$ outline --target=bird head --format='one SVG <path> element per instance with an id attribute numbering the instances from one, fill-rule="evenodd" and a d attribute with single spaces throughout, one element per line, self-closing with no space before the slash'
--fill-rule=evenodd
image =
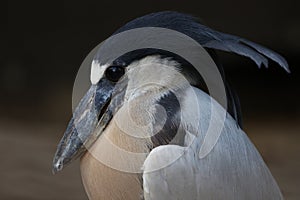
<path id="1" fill-rule="evenodd" d="M 61 170 L 73 160 L 81 156 L 98 138 L 108 125 L 113 117 L 124 104 L 130 102 L 131 106 L 130 113 L 136 116 L 141 112 L 144 113 L 142 118 L 137 119 L 142 126 L 151 123 L 156 123 L 150 121 L 159 113 L 150 111 L 154 109 L 157 110 L 157 104 L 168 98 L 178 98 L 170 95 L 176 93 L 179 97 L 190 85 L 181 72 L 180 64 L 176 61 L 169 57 L 163 57 L 160 55 L 151 55 L 147 54 L 144 58 L 132 61 L 128 65 L 122 64 L 117 64 L 116 62 L 104 64 L 97 60 L 93 60 L 91 68 L 91 73 L 90 78 L 92 84 L 76 108 L 65 132 L 63 137 L 60 142 L 53 162 L 53 172 L 55 173 Z M 179 110 L 173 106 L 168 112 L 170 114 L 174 109 Z M 141 132 L 136 131 L 139 137 L 143 137 Z M 179 106 L 179 103 L 173 105 Z"/>
<path id="2" fill-rule="evenodd" d="M 116 114 L 127 101 L 138 101 L 133 112 L 139 112 L 143 111 L 150 113 L 140 120 L 147 125 L 147 120 L 153 120 L 150 110 L 152 105 L 172 100 L 171 104 L 174 105 L 166 113 L 178 112 L 178 97 L 184 97 L 184 91 L 191 85 L 205 91 L 205 85 L 202 78 L 189 62 L 180 56 L 168 51 L 152 48 L 145 48 L 128 52 L 109 62 L 101 60 L 99 55 L 96 55 L 92 63 L 90 78 L 92 84 L 76 108 L 64 134 L 58 146 L 53 162 L 53 172 L 55 173 L 61 170 L 72 161 L 85 153 L 101 135 Z M 250 58 L 260 67 L 262 64 L 268 66 L 268 58 L 276 62 L 288 72 L 288 65 L 283 57 L 272 51 L 262 46 L 245 39 L 213 30 L 201 24 L 193 17 L 180 13 L 167 11 L 147 15 L 136 19 L 128 23 L 117 31 L 116 34 L 129 30 L 146 27 L 157 27 L 170 29 L 184 34 L 190 37 L 208 50 L 210 55 L 214 55 L 211 50 L 217 49 L 236 53 Z M 230 110 L 227 112 L 231 113 L 238 122 L 239 114 L 237 110 L 238 103 L 231 95 L 231 91 L 227 88 L 227 95 Z M 158 141 L 157 145 L 164 144 L 163 141 Z M 220 70 L 222 75 L 222 69 L 221 65 L 217 65 Z"/>

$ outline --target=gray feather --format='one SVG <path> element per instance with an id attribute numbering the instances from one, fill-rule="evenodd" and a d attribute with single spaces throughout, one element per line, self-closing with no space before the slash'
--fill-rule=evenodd
<path id="1" fill-rule="evenodd" d="M 195 88 L 199 103 L 198 105 L 188 105 L 192 107 L 199 106 L 201 111 L 199 127 L 195 129 L 190 126 L 186 126 L 187 136 L 194 129 L 193 135 L 196 136 L 193 142 L 190 141 L 190 146 L 184 147 L 176 145 L 163 145 L 153 149 L 147 158 L 144 164 L 143 185 L 145 200 L 166 199 L 164 200 L 183 199 L 229 199 L 270 199 L 279 200 L 283 199 L 281 192 L 277 184 L 261 156 L 242 129 L 236 126 L 236 123 L 230 115 L 227 116 L 220 137 L 211 152 L 205 158 L 199 158 L 199 152 L 203 143 L 203 139 L 212 120 L 219 123 L 219 118 L 213 119 L 210 110 L 212 105 L 217 109 L 224 110 L 221 106 L 214 101 L 205 93 Z M 168 161 L 174 161 L 169 164 Z M 166 166 L 160 168 L 157 166 Z"/>
<path id="2" fill-rule="evenodd" d="M 282 67 L 288 72 L 290 73 L 290 72 L 287 61 L 280 55 L 277 53 L 260 45 L 245 39 L 240 39 L 241 41 L 242 42 L 248 45 L 256 50 L 260 53 L 264 55 L 277 63 Z"/>
<path id="3" fill-rule="evenodd" d="M 211 40 L 210 40 L 203 44 L 204 47 L 216 49 L 231 52 L 233 52 L 240 55 L 248 57 L 254 61 L 260 68 L 262 64 L 266 67 L 268 67 L 268 59 L 270 59 L 275 62 L 279 64 L 282 67 L 288 72 L 290 72 L 289 67 L 287 62 L 282 56 L 275 52 L 267 48 L 246 39 L 236 36 L 215 31 L 211 29 L 208 29 L 209 35 L 211 36 Z"/>

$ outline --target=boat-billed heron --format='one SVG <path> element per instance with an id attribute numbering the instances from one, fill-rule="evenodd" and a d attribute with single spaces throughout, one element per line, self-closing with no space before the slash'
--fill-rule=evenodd
<path id="1" fill-rule="evenodd" d="M 249 57 L 259 66 L 263 65 L 268 66 L 268 59 L 272 60 L 289 72 L 288 65 L 284 58 L 271 50 L 245 39 L 216 31 L 203 25 L 195 18 L 189 15 L 168 11 L 150 14 L 133 20 L 116 31 L 115 35 L 133 30 L 147 27 L 169 29 L 185 35 L 195 41 L 205 49 L 205 53 L 215 63 L 224 86 L 226 105 L 221 104 L 219 100 L 210 95 L 208 82 L 213 85 L 215 81 L 195 70 L 194 64 L 182 56 L 167 49 L 150 47 L 129 51 L 109 61 L 103 59 L 98 51 L 91 65 L 91 86 L 78 105 L 59 144 L 53 163 L 53 173 L 58 172 L 75 159 L 80 157 L 80 166 L 83 183 L 89 199 L 144 199 L 148 200 L 185 199 L 283 199 L 282 195 L 277 184 L 259 153 L 243 131 L 239 101 L 235 93 L 227 83 L 222 66 L 215 54 L 215 50 L 222 50 Z M 212 134 L 219 131 L 214 142 L 208 141 L 210 148 L 202 154 L 209 128 Z M 209 126 L 213 121 L 216 125 L 223 119 L 221 113 L 225 113 L 221 129 L 217 129 L 217 125 Z M 184 48 L 184 54 L 193 54 L 193 49 Z M 139 43 L 148 36 L 139 33 Z M 199 59 L 200 63 L 209 62 Z"/>

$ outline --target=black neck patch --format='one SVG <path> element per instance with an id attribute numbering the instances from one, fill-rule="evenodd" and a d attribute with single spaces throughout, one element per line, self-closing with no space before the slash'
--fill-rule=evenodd
<path id="1" fill-rule="evenodd" d="M 169 92 L 168 94 L 164 96 L 159 100 L 155 103 L 163 107 L 164 107 L 166 114 L 167 118 L 164 125 L 162 129 L 157 132 L 156 134 L 151 137 L 152 144 L 153 144 L 152 148 L 154 148 L 161 145 L 165 145 L 171 143 L 172 141 L 176 136 L 178 132 L 181 120 L 181 112 L 179 100 L 173 92 Z M 159 124 L 159 121 L 162 120 L 160 115 L 158 113 L 154 115 L 155 119 L 155 124 Z"/>

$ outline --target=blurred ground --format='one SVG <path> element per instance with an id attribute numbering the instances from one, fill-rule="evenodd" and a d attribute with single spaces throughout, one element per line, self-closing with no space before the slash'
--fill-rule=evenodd
<path id="1" fill-rule="evenodd" d="M 10 121 L 0 120 L 0 151 L 6 153 L 1 153 L 0 178 L 1 176 L 0 188 L 1 200 L 24 200 L 28 199 L 33 200 L 69 200 L 80 200 L 87 199 L 81 181 L 78 162 L 74 163 L 68 167 L 61 173 L 54 176 L 51 172 L 52 159 L 59 139 L 64 129 L 65 124 L 45 123 L 30 123 L 15 121 Z M 300 120 L 299 118 L 292 121 L 271 119 L 254 119 L 246 124 L 246 131 L 253 142 L 258 148 L 278 183 L 286 199 L 291 200 L 299 199 L 300 193 L 299 187 L 300 183 L 300 162 L 299 157 L 300 147 L 299 143 L 300 139 Z"/>
<path id="2" fill-rule="evenodd" d="M 294 200 L 299 199 L 300 195 L 299 184 L 300 186 L 300 154 L 299 156 L 300 148 L 299 142 L 300 140 L 300 118 L 291 121 L 274 119 L 256 119 L 246 124 L 246 132 L 252 141 L 258 149 L 262 155 L 265 161 L 269 167 L 273 175 L 277 181 L 284 195 L 285 199 L 290 200 Z"/>
<path id="3" fill-rule="evenodd" d="M 54 176 L 51 171 L 52 169 L 52 161 L 56 148 L 56 146 L 65 127 L 54 124 L 30 123 L 15 121 L 0 121 L 0 151 L 6 153 L 1 153 L 0 178 L 1 176 L 0 189 L 0 199 L 5 200 L 56 200 L 77 200 L 87 199 L 81 182 L 79 167 L 78 162 L 71 165 L 62 173 L 60 173 Z"/>

